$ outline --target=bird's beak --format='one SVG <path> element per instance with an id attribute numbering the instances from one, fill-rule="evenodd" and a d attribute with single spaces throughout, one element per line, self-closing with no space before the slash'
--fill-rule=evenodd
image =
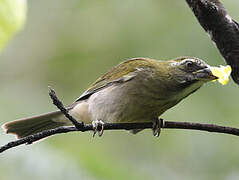
<path id="1" fill-rule="evenodd" d="M 211 68 L 212 67 L 208 66 L 203 69 L 201 69 L 195 72 L 194 73 L 196 79 L 199 80 L 209 81 L 218 79 L 218 77 L 213 75 L 212 70 L 211 72 Z"/>

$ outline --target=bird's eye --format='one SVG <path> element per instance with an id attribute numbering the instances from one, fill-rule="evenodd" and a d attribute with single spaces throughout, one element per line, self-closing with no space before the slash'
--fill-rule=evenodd
<path id="1" fill-rule="evenodd" d="M 193 66 L 193 62 L 191 61 L 187 61 L 185 64 L 187 68 L 192 68 Z"/>

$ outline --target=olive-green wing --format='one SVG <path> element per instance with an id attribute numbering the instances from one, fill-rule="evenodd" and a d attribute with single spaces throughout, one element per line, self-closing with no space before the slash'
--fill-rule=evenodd
<path id="1" fill-rule="evenodd" d="M 152 66 L 150 62 L 154 60 L 143 58 L 133 58 L 135 59 L 130 59 L 125 61 L 114 67 L 113 68 L 98 79 L 75 101 L 79 101 L 85 99 L 86 99 L 93 94 L 98 91 L 105 88 L 110 86 L 114 84 L 121 83 L 128 81 L 134 78 L 136 75 L 139 68 Z"/>

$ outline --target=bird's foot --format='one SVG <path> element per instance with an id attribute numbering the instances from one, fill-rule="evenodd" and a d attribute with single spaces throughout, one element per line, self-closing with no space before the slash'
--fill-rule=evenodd
<path id="1" fill-rule="evenodd" d="M 155 137 L 159 137 L 161 131 L 161 127 L 162 129 L 164 127 L 164 123 L 163 119 L 159 118 L 157 118 L 157 119 L 154 123 L 153 121 L 153 126 L 152 131 L 153 129 L 153 134 Z"/>
<path id="2" fill-rule="evenodd" d="M 104 122 L 101 120 L 95 120 L 97 121 L 92 121 L 93 131 L 93 138 L 95 135 L 97 131 L 99 137 L 103 135 L 104 129 Z"/>

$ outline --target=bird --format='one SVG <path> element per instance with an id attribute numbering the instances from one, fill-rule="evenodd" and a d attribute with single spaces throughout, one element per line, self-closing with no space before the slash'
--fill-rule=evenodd
<path id="1" fill-rule="evenodd" d="M 68 113 L 78 121 L 88 124 L 92 124 L 94 128 L 94 132 L 98 132 L 99 136 L 103 135 L 103 130 L 98 130 L 98 126 L 102 126 L 106 123 L 135 123 L 154 122 L 153 135 L 158 136 L 162 125 L 159 117 L 166 111 L 177 104 L 182 100 L 198 90 L 204 84 L 210 81 L 218 79 L 213 74 L 211 70 L 211 66 L 199 58 L 187 56 L 183 56 L 169 60 L 158 60 L 147 58 L 134 58 L 126 60 L 117 65 L 97 79 L 83 94 L 67 107 Z M 63 126 L 71 126 L 72 124 L 59 110 L 43 114 L 37 116 L 29 117 L 5 123 L 2 127 L 6 133 L 14 134 L 18 139 L 47 130 Z M 141 129 L 137 130 L 133 130 L 133 134 L 139 132 Z"/>

